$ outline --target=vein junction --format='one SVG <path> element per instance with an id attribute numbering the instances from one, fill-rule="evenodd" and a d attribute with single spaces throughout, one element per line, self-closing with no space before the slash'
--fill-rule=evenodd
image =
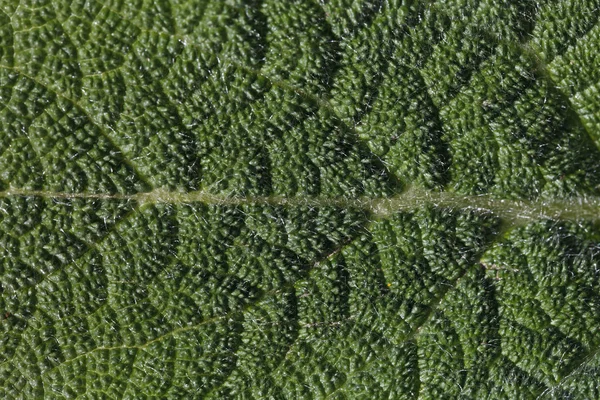
<path id="1" fill-rule="evenodd" d="M 76 193 L 43 191 L 17 188 L 13 188 L 0 192 L 0 199 L 13 196 L 32 197 L 39 197 L 58 200 L 63 199 L 119 200 L 134 201 L 142 205 L 159 203 L 176 204 L 187 204 L 197 202 L 208 204 L 232 206 L 251 205 L 264 205 L 284 207 L 333 207 L 361 209 L 369 213 L 375 218 L 384 218 L 401 211 L 424 207 L 435 207 L 455 209 L 468 209 L 491 213 L 504 219 L 511 225 L 521 225 L 533 220 L 547 219 L 568 220 L 583 220 L 600 222 L 600 197 L 576 197 L 572 198 L 527 200 L 521 199 L 503 199 L 487 195 L 463 195 L 458 193 L 429 191 L 420 188 L 410 187 L 396 196 L 375 198 L 365 197 L 352 198 L 340 197 L 314 197 L 298 196 L 294 197 L 276 196 L 245 196 L 211 193 L 203 190 L 188 192 L 171 192 L 161 189 L 133 194 Z"/>

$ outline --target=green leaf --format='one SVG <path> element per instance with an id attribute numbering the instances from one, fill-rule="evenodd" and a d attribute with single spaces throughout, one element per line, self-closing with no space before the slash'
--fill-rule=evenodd
<path id="1" fill-rule="evenodd" d="M 570 399 L 600 398 L 600 50 L 599 0 L 580 0 L 503 2 L 495 0 L 409 1 L 391 0 L 210 0 L 0 1 L 0 398 L 161 398 Z"/>

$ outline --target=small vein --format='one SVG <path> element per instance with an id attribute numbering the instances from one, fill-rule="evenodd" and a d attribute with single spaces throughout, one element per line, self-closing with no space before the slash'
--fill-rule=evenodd
<path id="1" fill-rule="evenodd" d="M 111 226 L 103 234 L 95 243 L 85 243 L 86 249 L 81 252 L 76 258 L 64 264 L 60 267 L 45 275 L 38 281 L 31 285 L 22 286 L 22 287 L 9 294 L 19 293 L 32 287 L 37 287 L 43 283 L 50 280 L 55 275 L 73 265 L 77 266 L 77 262 L 94 251 L 114 232 L 118 229 L 120 225 L 126 221 L 138 212 L 139 212 L 140 207 L 133 207 L 132 209 L 125 213 Z M 0 362 L 0 366 L 7 364 L 13 360 L 17 353 L 16 350 L 12 357 Z M 23 330 L 19 333 L 22 335 L 25 330 Z M 104 306 L 102 305 L 93 313 Z M 21 338 L 18 347 L 22 342 Z"/>
<path id="2" fill-rule="evenodd" d="M 457 287 L 460 282 L 470 269 L 465 267 L 454 280 L 448 284 L 447 289 L 442 293 L 429 305 L 427 313 L 424 317 L 407 335 L 407 336 L 398 343 L 393 343 L 393 345 L 399 346 L 404 344 L 411 343 L 416 344 L 415 339 L 420 333 L 420 329 L 431 321 L 435 313 L 446 297 L 451 291 Z M 372 359 L 356 370 L 350 376 L 355 376 L 368 369 L 368 368 L 376 359 Z M 325 397 L 330 399 L 332 395 L 340 391 L 352 379 L 346 379 L 346 381 Z"/>
<path id="3" fill-rule="evenodd" d="M 173 329 L 144 343 L 131 345 L 103 347 L 97 347 L 80 354 L 53 367 L 49 372 L 61 366 L 89 356 L 98 351 L 109 350 L 107 351 L 117 350 L 134 349 L 139 351 L 147 349 L 152 344 L 157 343 L 181 333 L 189 331 L 193 331 L 207 325 L 222 321 L 232 321 L 272 296 L 292 288 L 300 281 L 307 279 L 306 276 L 272 290 L 265 292 L 255 300 L 240 309 L 235 309 L 220 315 L 207 318 L 195 324 L 181 327 Z M 340 243 L 333 249 L 327 252 L 313 261 L 307 271 L 307 276 L 316 268 L 324 262 L 337 254 L 352 243 L 362 235 L 357 234 Z M 8 360 L 0 365 L 7 364 Z"/>
<path id="4" fill-rule="evenodd" d="M 565 376 L 560 382 L 555 385 L 550 387 L 537 397 L 540 398 L 545 395 L 552 392 L 557 389 L 568 380 L 577 379 L 577 374 L 589 363 L 594 360 L 594 358 L 600 355 L 600 342 L 593 347 L 592 347 L 586 356 L 581 358 L 580 362 L 572 365 L 566 372 Z"/>
<path id="5" fill-rule="evenodd" d="M 75 108 L 85 116 L 89 123 L 98 128 L 101 135 L 105 137 L 110 144 L 119 154 L 123 155 L 122 160 L 135 174 L 138 179 L 146 186 L 152 188 L 153 186 L 148 178 L 141 174 L 133 163 L 124 156 L 125 154 L 106 131 L 103 126 L 95 122 L 91 115 L 73 99 L 56 90 L 51 86 L 25 73 L 16 67 L 11 67 L 0 64 L 0 68 L 12 70 L 27 79 L 28 79 L 36 84 L 41 86 L 50 92 L 72 104 Z"/>
<path id="6" fill-rule="evenodd" d="M 586 133 L 590 140 L 598 146 L 595 136 L 591 131 L 587 124 L 584 121 L 578 110 L 573 103 L 572 98 L 564 91 L 554 75 L 548 67 L 546 62 L 541 54 L 528 42 L 527 42 L 519 46 L 517 46 L 521 53 L 527 57 L 533 57 L 535 61 L 537 70 L 551 83 L 553 87 L 568 105 L 569 110 L 576 116 L 576 122 Z"/>

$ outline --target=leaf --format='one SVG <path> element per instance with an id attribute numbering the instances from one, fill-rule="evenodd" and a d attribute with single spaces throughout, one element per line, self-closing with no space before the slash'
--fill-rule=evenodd
<path id="1" fill-rule="evenodd" d="M 600 327 L 600 155 L 599 48 L 598 1 L 576 0 L 553 2 L 342 0 L 315 1 L 243 0 L 209 1 L 40 1 L 28 2 L 0 1 L 0 388 L 2 398 L 491 398 L 599 398 Z"/>

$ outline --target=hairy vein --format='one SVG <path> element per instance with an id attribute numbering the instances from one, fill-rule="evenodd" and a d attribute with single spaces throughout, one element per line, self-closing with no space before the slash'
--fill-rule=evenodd
<path id="1" fill-rule="evenodd" d="M 298 196 L 288 197 L 275 195 L 271 196 L 243 196 L 224 193 L 212 193 L 204 190 L 188 192 L 172 192 L 161 189 L 133 194 L 77 193 L 44 191 L 16 188 L 10 188 L 0 193 L 0 199 L 13 196 L 30 197 L 38 197 L 59 200 L 79 199 L 98 200 L 112 199 L 136 202 L 141 205 L 162 203 L 167 204 L 186 204 L 198 202 L 202 203 L 227 206 L 260 205 L 283 207 L 335 207 L 347 209 L 361 209 L 369 213 L 375 218 L 385 218 L 397 212 L 425 207 L 434 207 L 456 209 L 472 209 L 493 214 L 504 219 L 509 225 L 522 225 L 531 221 L 543 219 L 600 221 L 600 198 L 592 196 L 575 197 L 558 199 L 538 199 L 534 200 L 518 199 L 504 199 L 489 195 L 463 195 L 458 193 L 431 191 L 415 187 L 409 187 L 403 192 L 391 197 L 381 197 L 375 198 L 365 197 L 349 198 L 351 197 Z"/>

